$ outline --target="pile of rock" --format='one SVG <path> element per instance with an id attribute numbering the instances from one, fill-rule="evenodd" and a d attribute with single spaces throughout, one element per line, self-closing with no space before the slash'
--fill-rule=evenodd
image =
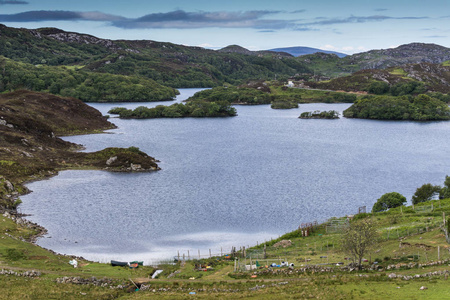
<path id="1" fill-rule="evenodd" d="M 70 284 L 87 285 L 92 285 L 96 286 L 113 288 L 118 289 L 124 289 L 125 287 L 126 286 L 120 285 L 115 285 L 112 279 L 106 278 L 98 279 L 95 277 L 86 278 L 78 277 L 62 277 L 56 279 L 57 284 L 58 283 Z"/>
<path id="2" fill-rule="evenodd" d="M 444 275 L 448 276 L 449 273 L 450 275 L 450 271 L 448 270 L 439 270 L 441 271 L 437 271 L 420 274 L 410 275 L 398 275 L 394 273 L 388 274 L 388 278 L 393 279 L 397 278 L 405 280 L 409 280 L 423 278 L 439 276 Z"/>
<path id="3" fill-rule="evenodd" d="M 10 270 L 6 270 L 2 269 L 0 272 L 0 275 L 9 275 L 21 277 L 39 277 L 41 276 L 41 272 L 33 270 L 31 271 L 26 271 L 22 273 Z"/>

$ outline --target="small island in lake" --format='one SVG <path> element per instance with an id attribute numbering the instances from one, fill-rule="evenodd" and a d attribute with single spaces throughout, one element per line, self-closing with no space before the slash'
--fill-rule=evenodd
<path id="1" fill-rule="evenodd" d="M 120 118 L 131 119 L 169 118 L 175 118 L 194 117 L 198 118 L 209 117 L 223 117 L 236 116 L 237 114 L 236 110 L 229 102 L 225 101 L 210 102 L 197 100 L 184 103 L 176 103 L 169 106 L 159 105 L 153 108 L 151 108 L 140 106 L 133 110 L 122 107 L 115 107 L 107 112 L 111 114 L 118 114 Z"/>
<path id="2" fill-rule="evenodd" d="M 339 119 L 339 112 L 338 112 L 334 110 L 329 110 L 331 111 L 322 111 L 304 112 L 300 114 L 299 118 L 304 119 Z"/>
<path id="3" fill-rule="evenodd" d="M 450 109 L 448 104 L 438 99 L 424 94 L 422 94 L 415 97 L 409 96 L 391 97 L 393 96 L 378 96 L 366 97 L 356 101 L 353 105 L 343 112 L 344 117 L 349 118 L 378 119 L 379 120 L 408 120 L 419 121 L 442 120 L 450 120 Z"/>

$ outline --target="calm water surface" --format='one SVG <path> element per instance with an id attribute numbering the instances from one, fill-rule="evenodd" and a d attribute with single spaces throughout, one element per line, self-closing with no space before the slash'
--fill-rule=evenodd
<path id="1" fill-rule="evenodd" d="M 29 219 L 46 227 L 50 233 L 38 241 L 39 245 L 61 253 L 77 255 L 98 261 L 139 259 L 149 263 L 189 251 L 193 254 L 226 251 L 233 245 L 237 247 L 255 244 L 295 229 L 303 222 L 323 221 L 331 217 L 356 213 L 359 206 L 367 206 L 369 211 L 378 197 L 387 192 L 398 191 L 410 199 L 416 188 L 425 183 L 442 184 L 446 175 L 450 173 L 450 143 L 446 142 L 450 136 L 450 122 L 394 122 L 346 119 L 332 120 L 303 120 L 296 118 L 304 111 L 335 109 L 342 112 L 350 104 L 303 104 L 299 109 L 285 110 L 274 110 L 267 106 L 237 106 L 238 116 L 234 118 L 125 120 L 111 119 L 118 127 L 107 134 L 67 137 L 66 140 L 85 145 L 87 151 L 94 151 L 109 147 L 124 147 L 135 146 L 160 160 L 161 171 L 151 173 L 133 174 L 110 173 L 102 171 L 64 171 L 49 180 L 31 183 L 27 186 L 34 192 L 23 197 L 22 212 L 33 215 Z M 111 107 L 120 106 L 131 108 L 143 105 L 171 104 L 166 103 L 148 103 L 90 104 L 105 114 Z M 184 89 L 176 101 L 181 101 L 194 93 L 197 89 Z"/>

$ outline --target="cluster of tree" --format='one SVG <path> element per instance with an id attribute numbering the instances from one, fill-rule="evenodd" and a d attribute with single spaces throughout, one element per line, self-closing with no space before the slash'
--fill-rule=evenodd
<path id="1" fill-rule="evenodd" d="M 225 101 L 212 102 L 200 101 L 198 100 L 185 103 L 186 104 L 178 103 L 168 106 L 159 105 L 153 108 L 149 108 L 141 106 L 133 110 L 120 107 L 113 108 L 107 112 L 113 114 L 118 114 L 120 118 L 148 119 L 149 118 L 172 118 L 195 117 L 219 117 L 236 116 L 237 114 L 236 109 L 229 103 Z"/>
<path id="2" fill-rule="evenodd" d="M 413 205 L 420 203 L 428 201 L 433 199 L 437 197 L 440 199 L 450 198 L 450 177 L 446 176 L 444 183 L 444 187 L 437 185 L 433 185 L 430 183 L 425 184 L 418 188 L 416 190 L 411 200 Z M 387 193 L 381 196 L 374 205 L 372 209 L 373 212 L 380 212 L 385 211 L 389 209 L 401 206 L 405 204 L 407 200 L 404 196 L 396 192 L 390 192 L 392 193 Z"/>
<path id="3" fill-rule="evenodd" d="M 231 86 L 227 87 L 218 87 L 198 92 L 188 99 L 188 101 L 199 100 L 212 102 L 219 101 L 225 101 L 231 104 L 247 104 L 251 105 L 262 104 L 269 104 L 272 102 L 273 98 L 271 94 L 257 89 L 249 88 L 242 88 Z"/>
<path id="4" fill-rule="evenodd" d="M 329 110 L 331 111 L 322 111 L 304 112 L 300 114 L 299 118 L 304 119 L 339 119 L 339 112 L 338 112 L 334 110 Z"/>
<path id="5" fill-rule="evenodd" d="M 12 61 L 12 60 L 0 57 L 0 66 L 3 70 L 0 74 L 0 92 L 22 89 L 41 92 L 47 92 L 63 96 L 77 98 L 84 101 L 91 102 L 146 101 L 153 101 L 172 100 L 176 95 L 177 91 L 172 88 L 163 86 L 150 79 L 134 76 L 125 76 L 90 72 L 62 67 L 38 66 Z"/>
<path id="6" fill-rule="evenodd" d="M 447 104 L 438 99 L 423 94 L 415 97 L 407 96 L 396 97 L 384 96 L 365 97 L 356 101 L 356 102 L 343 113 L 344 117 L 351 118 L 378 119 L 381 120 L 414 120 L 418 121 L 435 120 L 450 120 L 450 109 Z"/>
<path id="7" fill-rule="evenodd" d="M 335 102 L 352 103 L 358 98 L 353 94 L 337 92 L 308 91 L 309 94 L 314 94 L 314 99 L 303 99 L 302 95 L 306 90 L 285 87 L 280 85 L 279 81 L 273 82 L 253 81 L 244 85 L 238 86 L 215 87 L 207 90 L 201 91 L 192 96 L 188 101 L 194 100 L 213 101 L 227 101 L 233 104 L 247 104 L 251 105 L 262 104 L 272 104 L 271 108 L 278 109 L 282 109 L 297 108 L 299 103 L 314 101 L 314 102 L 337 103 Z"/>
<path id="8" fill-rule="evenodd" d="M 383 81 L 375 81 L 370 84 L 367 90 L 370 93 L 378 95 L 382 95 L 389 94 L 393 96 L 414 95 L 425 93 L 427 89 L 426 85 L 422 82 L 418 81 L 411 81 L 413 80 L 405 82 L 401 82 L 391 85 Z"/>

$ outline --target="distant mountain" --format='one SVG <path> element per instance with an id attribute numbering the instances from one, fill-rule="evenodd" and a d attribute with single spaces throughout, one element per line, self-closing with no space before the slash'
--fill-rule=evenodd
<path id="1" fill-rule="evenodd" d="M 334 55 L 319 53 L 311 54 L 298 57 L 298 60 L 306 64 L 306 66 L 314 70 L 316 74 L 320 74 L 331 77 L 337 77 L 346 76 L 361 70 L 374 69 L 383 69 L 410 64 L 430 63 L 437 64 L 450 60 L 450 49 L 436 44 L 416 43 L 410 43 L 394 48 L 378 50 L 373 50 L 366 52 L 359 53 L 340 58 Z"/>
<path id="2" fill-rule="evenodd" d="M 277 48 L 268 50 L 268 51 L 279 52 L 283 52 L 291 54 L 291 55 L 296 57 L 304 55 L 313 54 L 319 52 L 329 54 L 334 54 L 341 58 L 346 56 L 348 55 L 343 53 L 332 51 L 328 51 L 315 48 L 308 47 L 304 47 L 298 46 L 300 47 L 295 47 Z"/>
<path id="3" fill-rule="evenodd" d="M 221 49 L 217 50 L 218 52 L 227 53 L 235 53 L 249 55 L 268 56 L 266 55 L 273 56 L 291 58 L 294 56 L 286 52 L 276 51 L 265 50 L 261 51 L 252 51 L 238 45 L 230 45 Z"/>
<path id="4" fill-rule="evenodd" d="M 450 59 L 450 49 L 436 44 L 416 43 L 410 43 L 394 48 L 378 50 L 373 50 L 348 56 L 344 58 L 349 64 L 359 64 L 364 69 L 382 69 L 402 65 L 409 64 L 428 63 L 439 64 Z"/>

